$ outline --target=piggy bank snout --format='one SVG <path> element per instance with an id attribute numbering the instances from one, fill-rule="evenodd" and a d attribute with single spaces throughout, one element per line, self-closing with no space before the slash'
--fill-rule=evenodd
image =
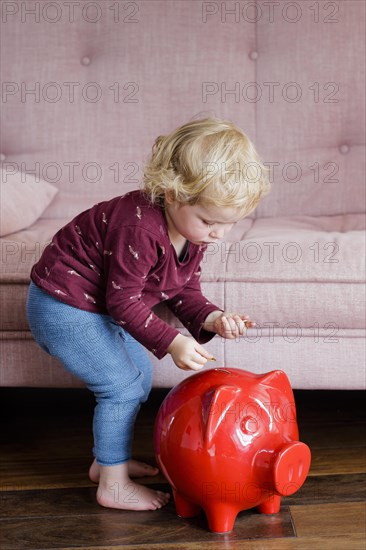
<path id="1" fill-rule="evenodd" d="M 307 476 L 310 467 L 311 455 L 309 447 L 305 444 L 301 442 L 292 442 L 281 448 L 274 465 L 274 480 L 276 492 L 282 496 L 288 496 L 296 492 L 303 484 Z"/>

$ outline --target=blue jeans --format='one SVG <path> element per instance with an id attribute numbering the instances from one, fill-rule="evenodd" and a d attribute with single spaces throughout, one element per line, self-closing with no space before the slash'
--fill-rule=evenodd
<path id="1" fill-rule="evenodd" d="M 131 459 L 134 423 L 142 402 L 146 401 L 150 392 L 152 383 L 152 365 L 148 356 L 146 349 L 108 315 L 88 312 L 68 305 L 51 296 L 31 282 L 29 287 L 27 299 L 27 316 L 31 331 L 36 341 L 42 349 L 62 362 L 65 369 L 83 381 L 94 394 L 96 399 L 93 421 L 94 446 L 93 452 L 98 464 L 106 466 L 120 464 Z"/>

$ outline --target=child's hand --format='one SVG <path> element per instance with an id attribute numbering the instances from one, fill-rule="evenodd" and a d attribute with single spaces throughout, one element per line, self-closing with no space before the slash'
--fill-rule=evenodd
<path id="1" fill-rule="evenodd" d="M 171 355 L 176 365 L 183 370 L 201 370 L 208 360 L 212 359 L 212 355 L 208 352 L 197 342 L 192 338 L 186 337 L 180 334 L 175 337 L 175 338 L 170 345 L 167 350 Z"/>
<path id="2" fill-rule="evenodd" d="M 233 339 L 242 336 L 246 333 L 246 329 L 252 327 L 256 325 L 256 323 L 251 321 L 248 316 L 236 313 L 228 313 L 224 312 L 215 319 L 213 323 L 213 332 L 215 332 L 219 335 L 225 338 L 229 339 Z"/>

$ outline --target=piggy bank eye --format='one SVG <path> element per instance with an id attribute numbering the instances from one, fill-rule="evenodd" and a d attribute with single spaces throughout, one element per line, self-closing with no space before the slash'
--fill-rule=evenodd
<path id="1" fill-rule="evenodd" d="M 243 432 L 247 434 L 253 434 L 257 432 L 259 427 L 259 426 L 258 422 L 256 418 L 252 416 L 246 416 L 241 420 L 240 427 Z"/>

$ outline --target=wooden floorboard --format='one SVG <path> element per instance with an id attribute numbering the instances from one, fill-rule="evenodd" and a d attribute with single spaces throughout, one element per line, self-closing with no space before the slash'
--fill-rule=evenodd
<path id="1" fill-rule="evenodd" d="M 345 537 L 312 537 L 301 539 L 298 538 L 256 539 L 245 541 L 226 540 L 225 538 L 219 542 L 216 541 L 208 542 L 203 545 L 199 542 L 186 544 L 187 543 L 163 544 L 158 543 L 147 545 L 129 545 L 119 546 L 125 550 L 157 550 L 202 550 L 203 548 L 209 550 L 365 550 L 365 541 L 363 536 L 353 535 L 351 534 Z M 97 546 L 98 550 L 116 550 L 116 546 Z M 78 550 L 95 550 L 96 546 L 85 546 L 83 547 L 78 547 Z M 75 550 L 75 547 L 62 547 L 57 550 Z"/>
<path id="2" fill-rule="evenodd" d="M 312 453 L 312 466 L 306 482 L 298 492 L 282 500 L 280 513 L 272 516 L 260 515 L 254 509 L 239 513 L 233 532 L 223 535 L 209 533 L 204 515 L 184 520 L 176 516 L 173 502 L 155 512 L 138 512 L 111 510 L 98 506 L 95 500 L 96 485 L 89 480 L 87 471 L 92 459 L 92 445 L 91 426 L 94 403 L 92 396 L 85 390 L 41 390 L 0 388 L 1 445 L 0 476 L 0 546 L 2 550 L 72 550 L 110 550 L 118 548 L 138 550 L 206 549 L 325 550 L 365 550 L 365 491 L 366 487 L 365 440 L 366 429 L 364 399 L 363 392 L 295 392 L 301 440 L 310 446 Z M 154 390 L 138 417 L 135 432 L 134 457 L 154 464 L 153 420 L 167 390 Z M 170 489 L 160 473 L 157 477 L 141 479 L 141 483 L 158 488 Z"/>
<path id="3" fill-rule="evenodd" d="M 177 517 L 173 503 L 153 512 L 139 512 L 112 510 L 100 507 L 95 505 L 95 490 L 68 490 L 15 493 L 16 500 L 24 499 L 15 511 L 2 517 L 0 524 L 1 533 L 0 537 L 2 550 L 37 549 L 57 548 L 66 544 L 75 547 L 91 545 L 102 539 L 104 544 L 118 546 L 137 544 L 149 545 L 157 541 L 161 544 L 174 542 L 189 544 L 199 541 L 203 544 L 222 541 L 223 535 L 208 532 L 206 517 L 202 514 L 196 518 L 184 519 Z M 244 511 L 238 514 L 234 531 L 225 535 L 225 540 L 234 541 L 260 538 L 295 537 L 289 506 L 283 506 L 278 514 L 267 517 L 252 510 Z M 13 505 L 10 498 L 4 505 L 7 509 Z"/>
<path id="4" fill-rule="evenodd" d="M 90 483 L 90 487 L 73 487 L 58 489 L 41 489 L 22 491 L 20 495 L 18 491 L 3 491 L 0 497 L 0 518 L 4 519 L 39 516 L 47 517 L 55 514 L 65 516 L 77 513 L 82 514 L 105 513 L 106 509 L 95 505 L 96 485 Z M 366 497 L 366 474 L 355 474 L 353 475 L 327 476 L 309 477 L 303 487 L 293 495 L 283 498 L 281 502 L 283 506 L 303 506 L 311 504 L 319 505 L 333 503 L 364 502 Z M 170 492 L 170 486 L 166 483 L 155 483 L 155 477 L 147 480 L 150 487 L 159 490 Z"/>
<path id="5" fill-rule="evenodd" d="M 328 536 L 332 537 L 341 536 L 346 536 L 350 534 L 361 535 L 365 535 L 365 523 L 366 519 L 364 502 L 341 502 L 337 503 L 296 506 L 291 506 L 291 513 L 296 527 L 297 537 L 310 536 Z"/>

